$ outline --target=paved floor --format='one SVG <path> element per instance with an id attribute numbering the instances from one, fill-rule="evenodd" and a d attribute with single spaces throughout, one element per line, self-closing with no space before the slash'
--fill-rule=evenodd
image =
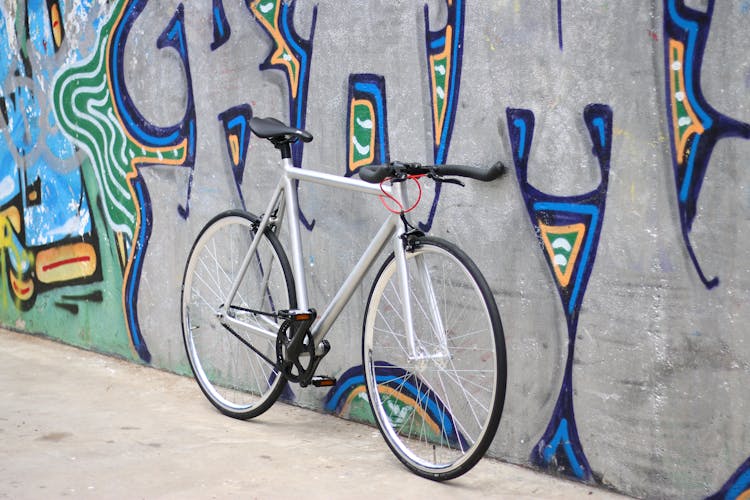
<path id="1" fill-rule="evenodd" d="M 486 458 L 463 477 L 447 483 L 436 483 L 413 476 L 393 457 L 376 429 L 280 403 L 257 420 L 239 421 L 223 417 L 205 400 L 193 380 L 63 345 L 49 340 L 0 330 L 0 498 L 231 498 L 355 498 L 359 499 L 406 498 L 452 499 L 472 498 L 615 499 L 617 495 Z"/>

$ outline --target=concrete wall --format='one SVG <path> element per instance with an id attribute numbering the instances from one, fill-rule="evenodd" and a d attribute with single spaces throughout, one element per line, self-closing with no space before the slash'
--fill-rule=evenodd
<path id="1" fill-rule="evenodd" d="M 488 164 L 501 158 L 511 168 L 502 181 L 428 193 L 416 217 L 439 234 L 464 245 L 487 275 L 502 313 L 509 353 L 509 382 L 506 409 L 491 455 L 641 496 L 683 498 L 742 498 L 750 493 L 749 360 L 750 214 L 750 3 L 746 0 L 656 0 L 639 2 L 472 0 L 387 1 L 383 0 L 277 2 L 90 0 L 5 0 L 0 9 L 0 325 L 183 373 L 189 372 L 182 345 L 178 304 L 183 266 L 194 237 L 213 214 L 236 206 L 259 212 L 264 192 L 274 181 L 275 150 L 241 129 L 249 116 L 274 116 L 311 130 L 316 140 L 295 152 L 297 163 L 345 176 L 362 164 L 387 160 Z M 364 245 L 383 209 L 371 200 L 304 187 L 300 190 L 302 211 L 314 227 L 303 234 L 313 304 L 329 299 Z M 359 364 L 362 309 L 368 290 L 363 287 L 330 335 L 334 349 L 320 369 L 341 379 Z M 376 128 L 372 136 L 349 126 L 352 99 L 371 101 Z M 322 389 L 293 390 L 298 405 L 337 410 L 337 397 Z M 352 135 L 373 154 L 353 150 Z M 282 46 L 288 49 L 288 59 L 272 56 Z"/>

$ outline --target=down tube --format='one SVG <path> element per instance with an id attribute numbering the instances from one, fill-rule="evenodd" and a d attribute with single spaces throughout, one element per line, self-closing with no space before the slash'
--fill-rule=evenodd
<path id="1" fill-rule="evenodd" d="M 356 288 L 360 285 L 366 274 L 370 269 L 378 256 L 391 238 L 395 241 L 394 245 L 402 245 L 401 241 L 396 234 L 396 229 L 400 219 L 392 214 L 382 225 L 363 254 L 314 326 L 311 330 L 316 345 L 323 339 L 345 306 L 351 298 Z"/>

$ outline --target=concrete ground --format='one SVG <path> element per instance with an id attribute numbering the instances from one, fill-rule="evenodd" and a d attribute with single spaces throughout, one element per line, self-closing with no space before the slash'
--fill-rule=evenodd
<path id="1" fill-rule="evenodd" d="M 401 498 L 458 499 L 467 498 L 615 499 L 619 495 L 489 459 L 482 460 L 471 472 L 453 481 L 438 484 L 418 477 L 407 471 L 391 453 L 375 428 L 279 403 L 258 419 L 242 422 L 221 416 L 206 400 L 193 380 L 27 335 L 0 330 L 0 498 L 229 498 L 351 498 L 364 499 Z"/>

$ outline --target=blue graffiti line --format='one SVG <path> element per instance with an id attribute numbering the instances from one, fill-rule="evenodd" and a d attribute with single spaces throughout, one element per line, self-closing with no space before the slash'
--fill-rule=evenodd
<path id="1" fill-rule="evenodd" d="M 222 0 L 213 0 L 213 7 L 212 11 L 213 19 L 213 40 L 210 47 L 213 52 L 229 40 L 231 33 L 231 28 L 226 17 Z"/>
<path id="2" fill-rule="evenodd" d="M 736 500 L 740 498 L 745 498 L 750 491 L 750 458 L 748 458 L 732 475 L 729 479 L 718 492 L 706 498 L 706 500 Z"/>
<path id="3" fill-rule="evenodd" d="M 184 61 L 187 56 L 187 51 L 185 43 L 184 32 L 181 20 L 177 20 L 171 28 L 165 35 L 167 40 L 176 42 L 176 48 L 180 56 Z"/>
<path id="4" fill-rule="evenodd" d="M 575 475 L 580 478 L 584 478 L 584 471 L 576 457 L 570 441 L 567 419 L 563 418 L 560 423 L 553 439 L 545 448 L 543 456 L 546 463 L 550 463 L 556 451 L 562 443 L 563 448 Z"/>
<path id="5" fill-rule="evenodd" d="M 227 129 L 231 129 L 237 126 L 240 126 L 241 132 L 240 136 L 243 140 L 246 134 L 246 130 L 247 124 L 245 116 L 239 115 L 230 120 L 227 124 Z M 244 141 L 242 140 L 238 142 L 240 142 L 240 149 L 239 154 L 241 159 L 244 155 Z"/>
<path id="6" fill-rule="evenodd" d="M 461 44 L 460 43 L 463 37 L 462 29 L 463 25 L 463 21 L 461 16 L 462 10 L 462 0 L 457 0 L 455 7 L 456 19 L 454 28 L 455 32 L 452 40 L 451 63 L 450 87 L 444 122 L 441 135 L 441 142 L 435 160 L 435 164 L 444 164 L 447 154 L 446 148 L 448 143 L 447 136 L 448 131 L 452 125 L 453 103 L 456 97 L 458 84 L 457 75 L 460 66 L 456 59 L 459 57 Z"/>
<path id="7" fill-rule="evenodd" d="M 562 52 L 563 48 L 563 44 L 562 21 L 562 0 L 557 0 L 557 16 L 558 40 L 559 48 Z"/>
<path id="8" fill-rule="evenodd" d="M 136 121 L 131 115 L 129 110 L 124 101 L 124 97 L 119 84 L 111 86 L 117 104 L 118 112 L 130 131 L 134 134 L 141 143 L 156 146 L 166 146 L 173 145 L 179 138 L 180 133 L 179 129 L 175 129 L 171 133 L 161 136 L 148 133 L 138 125 Z M 145 1 L 141 1 L 130 3 L 122 19 L 127 19 L 126 23 L 121 23 L 116 30 L 112 42 L 115 52 L 124 51 L 125 41 L 122 37 L 126 36 L 133 21 L 140 13 L 145 5 Z M 114 82 L 124 82 L 124 78 L 120 74 L 122 61 L 120 59 L 122 54 L 113 54 L 113 59 L 111 64 L 112 78 Z M 182 23 L 177 19 L 177 25 Z"/>
<path id="9" fill-rule="evenodd" d="M 740 494 L 744 493 L 750 489 L 750 469 L 740 476 L 733 486 L 726 492 L 725 498 L 729 500 L 734 500 L 739 498 Z"/>
<path id="10" fill-rule="evenodd" d="M 514 126 L 519 129 L 519 135 L 518 156 L 519 160 L 523 158 L 524 154 L 526 137 L 526 123 L 522 118 L 518 118 L 514 120 Z"/>
<path id="11" fill-rule="evenodd" d="M 407 373 L 406 372 L 400 377 L 395 377 L 391 375 L 385 375 L 377 376 L 376 380 L 378 384 L 386 383 L 401 379 L 400 386 L 408 389 L 419 406 L 426 406 L 428 413 L 440 420 L 441 427 L 445 428 L 447 435 L 454 435 L 454 428 L 450 419 L 446 414 L 446 410 L 441 410 L 436 402 L 430 397 L 429 393 L 418 388 L 406 380 Z M 327 409 L 332 411 L 335 408 L 338 401 L 346 393 L 358 386 L 364 385 L 364 375 L 359 375 L 350 378 L 340 385 L 326 406 Z M 426 400 L 426 405 L 421 403 Z"/>
<path id="12" fill-rule="evenodd" d="M 281 19 L 281 26 L 283 30 L 285 40 L 291 45 L 300 60 L 300 71 L 298 76 L 297 107 L 296 116 L 294 117 L 294 126 L 301 128 L 303 127 L 304 109 L 303 110 L 304 100 L 301 95 L 301 89 L 307 77 L 307 62 L 308 56 L 305 50 L 296 43 L 295 37 L 291 34 L 289 26 L 290 22 L 288 18 L 289 4 L 282 4 Z M 291 83 L 291 74 L 290 81 Z"/>
<path id="13" fill-rule="evenodd" d="M 377 128 L 380 150 L 380 157 L 381 161 L 385 161 L 386 155 L 384 139 L 385 137 L 384 122 L 383 117 L 385 116 L 384 111 L 384 107 L 381 93 L 377 85 L 370 83 L 357 82 L 354 86 L 355 90 L 372 95 L 375 100 L 377 111 Z"/>
<path id="14" fill-rule="evenodd" d="M 432 41 L 430 45 L 431 50 L 432 49 L 436 49 L 444 47 L 445 43 L 445 36 L 439 38 Z"/>
<path id="15" fill-rule="evenodd" d="M 694 172 L 695 163 L 697 154 L 690 154 L 688 158 L 688 162 L 683 183 L 680 190 L 679 196 L 680 202 L 686 202 L 688 198 L 691 185 L 691 182 Z M 700 134 L 695 134 L 693 141 L 692 148 L 697 152 L 701 137 Z"/>
<path id="16" fill-rule="evenodd" d="M 215 24 L 218 30 L 220 37 L 224 37 L 224 26 L 222 20 L 221 13 L 218 7 L 214 7 L 213 11 Z"/>
<path id="17" fill-rule="evenodd" d="M 599 133 L 600 139 L 600 143 L 601 147 L 606 147 L 605 127 L 604 120 L 601 116 L 596 118 L 591 121 L 595 127 L 597 127 Z"/>
<path id="18" fill-rule="evenodd" d="M 151 355 L 141 335 L 137 312 L 138 283 L 142 266 L 142 261 L 145 256 L 145 250 L 150 234 L 150 215 L 147 208 L 149 204 L 148 196 L 145 192 L 142 180 L 139 175 L 132 183 L 137 196 L 141 213 L 141 223 L 132 263 L 127 281 L 127 298 L 126 303 L 127 315 L 131 333 L 131 339 L 136 350 L 141 358 L 148 364 L 151 360 Z"/>
<path id="19" fill-rule="evenodd" d="M 326 409 L 331 410 L 335 409 L 336 405 L 343 394 L 353 389 L 355 386 L 364 384 L 364 376 L 360 375 L 360 376 L 351 377 L 344 382 L 340 384 L 326 406 Z"/>
<path id="20" fill-rule="evenodd" d="M 597 226 L 599 215 L 599 209 L 593 205 L 577 205 L 568 203 L 548 202 L 538 202 L 533 205 L 534 211 L 548 210 L 582 214 L 591 216 L 591 221 L 586 231 L 587 233 L 586 240 L 578 269 L 574 286 L 568 307 L 568 313 L 571 314 L 574 312 L 577 300 L 586 266 L 593 243 L 594 236 L 596 231 L 594 230 Z"/>
<path id="21" fill-rule="evenodd" d="M 689 234 L 698 210 L 698 198 L 714 147 L 719 140 L 726 137 L 750 138 L 750 124 L 738 122 L 719 113 L 706 102 L 700 87 L 700 71 L 713 12 L 714 0 L 708 0 L 706 11 L 702 13 L 686 6 L 684 0 L 679 3 L 675 0 L 664 0 L 665 65 L 675 60 L 671 44 L 678 43 L 685 49 L 679 60 L 683 66 L 664 67 L 670 75 L 667 81 L 667 115 L 670 121 L 670 132 L 676 188 L 683 239 L 690 258 L 700 279 L 709 290 L 719 284 L 718 277 L 708 278 L 703 272 L 693 249 Z M 674 117 L 676 101 L 685 100 L 695 115 L 686 124 Z M 681 73 L 684 80 L 681 90 L 673 88 L 675 73 Z M 694 122 L 703 130 L 688 129 L 681 133 L 681 127 Z M 683 95 L 673 95 L 674 90 L 680 90 Z"/>
<path id="22" fill-rule="evenodd" d="M 700 115 L 702 124 L 706 130 L 712 126 L 713 122 L 711 118 L 701 107 L 695 96 L 695 92 L 693 88 L 693 61 L 696 59 L 694 54 L 699 27 L 698 23 L 686 20 L 678 15 L 675 5 L 675 0 L 669 0 L 668 9 L 671 17 L 674 22 L 688 33 L 688 41 L 686 49 L 685 64 L 685 83 L 688 100 L 695 111 Z"/>

